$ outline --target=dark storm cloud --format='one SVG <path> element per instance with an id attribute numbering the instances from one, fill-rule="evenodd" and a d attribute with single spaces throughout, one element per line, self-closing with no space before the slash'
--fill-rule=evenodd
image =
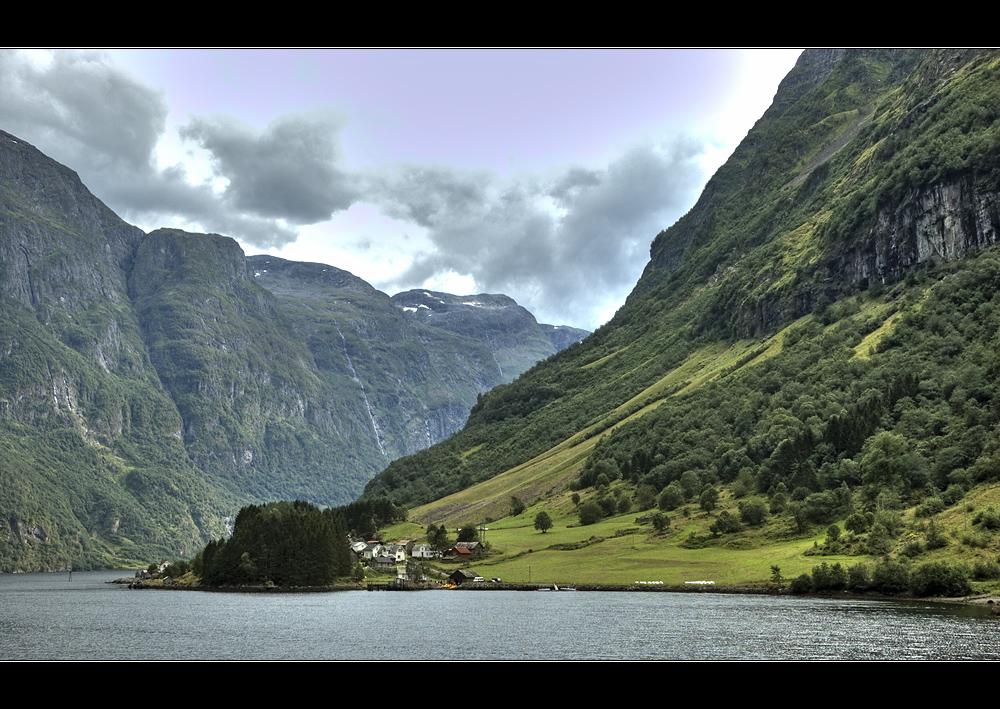
<path id="1" fill-rule="evenodd" d="M 457 220 L 464 220 L 481 213 L 490 200 L 490 193 L 497 188 L 497 176 L 493 172 L 485 170 L 464 170 L 446 167 L 410 165 L 403 164 L 369 171 L 365 175 L 366 200 L 375 203 L 384 214 L 398 220 L 411 222 L 430 229 L 437 228 Z"/>
<path id="2" fill-rule="evenodd" d="M 589 170 L 578 167 L 571 167 L 558 179 L 552 185 L 549 190 L 549 194 L 555 199 L 562 203 L 567 203 L 584 188 L 600 185 L 600 173 L 594 170 Z"/>
<path id="3" fill-rule="evenodd" d="M 214 173 L 228 181 L 223 198 L 236 209 L 263 217 L 282 219 L 292 224 L 312 224 L 328 220 L 337 212 L 347 209 L 358 197 L 356 179 L 344 167 L 339 135 L 346 122 L 343 117 L 326 111 L 313 114 L 286 116 L 272 122 L 265 131 L 260 132 L 233 118 L 220 114 L 207 118 L 193 118 L 180 131 L 181 137 L 196 143 L 210 153 Z"/>
<path id="4" fill-rule="evenodd" d="M 408 213 L 426 227 L 436 250 L 418 256 L 399 282 L 421 282 L 452 271 L 473 277 L 480 287 L 491 292 L 517 293 L 524 306 L 547 317 L 592 324 L 595 293 L 617 293 L 622 299 L 635 283 L 648 258 L 648 246 L 659 231 L 669 225 L 693 199 L 703 176 L 697 161 L 704 147 L 694 141 L 679 141 L 671 145 L 637 147 L 603 169 L 570 168 L 547 178 L 525 175 L 506 182 L 489 173 L 465 173 L 443 169 L 396 175 L 368 194 L 399 218 Z"/>
<path id="5" fill-rule="evenodd" d="M 148 169 L 155 144 L 164 130 L 168 109 L 163 93 L 146 87 L 112 66 L 107 55 L 91 51 L 67 51 L 52 53 L 46 61 L 32 61 L 31 55 L 13 50 L 0 51 L 0 116 L 8 133 L 32 134 L 34 140 L 44 141 L 49 150 L 96 168 L 125 167 L 132 170 Z"/>
<path id="6" fill-rule="evenodd" d="M 14 50 L 2 50 L 0 54 L 0 127 L 37 147 L 51 157 L 77 171 L 87 186 L 121 213 L 136 201 L 155 201 L 154 195 L 174 182 L 174 175 L 158 175 L 153 166 L 154 148 L 164 130 L 168 108 L 162 92 L 150 89 L 114 67 L 106 54 L 90 51 L 66 51 L 33 54 Z"/>

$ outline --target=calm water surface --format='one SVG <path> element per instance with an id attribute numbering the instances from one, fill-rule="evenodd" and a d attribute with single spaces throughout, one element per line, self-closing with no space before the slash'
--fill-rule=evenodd
<path id="1" fill-rule="evenodd" d="M 566 593 L 432 591 L 412 593 L 354 592 L 270 595 L 128 590 L 105 583 L 121 575 L 113 572 L 77 572 L 69 582 L 66 574 L 0 575 L 0 660 L 717 660 L 897 660 L 1000 659 L 1000 622 L 975 609 L 927 603 L 897 603 L 705 594 L 635 593 Z"/>

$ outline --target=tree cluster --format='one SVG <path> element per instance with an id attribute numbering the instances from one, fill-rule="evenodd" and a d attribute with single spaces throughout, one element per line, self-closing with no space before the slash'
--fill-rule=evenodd
<path id="1" fill-rule="evenodd" d="M 336 508 L 335 512 L 343 516 L 349 531 L 353 532 L 356 536 L 366 539 L 374 538 L 377 530 L 395 523 L 405 521 L 407 517 L 406 509 L 383 496 L 374 496 L 357 500 L 346 505 Z"/>
<path id="2" fill-rule="evenodd" d="M 443 524 L 439 527 L 432 523 L 427 526 L 426 535 L 428 543 L 434 548 L 441 551 L 449 548 L 452 543 L 446 528 Z"/>
<path id="3" fill-rule="evenodd" d="M 211 542 L 193 559 L 192 566 L 204 584 L 218 586 L 246 585 L 305 586 L 323 586 L 332 584 L 336 578 L 348 576 L 355 565 L 354 556 L 349 547 L 346 524 L 343 517 L 329 509 L 322 511 L 307 502 L 297 501 L 245 506 L 236 517 L 232 537 Z"/>
<path id="4" fill-rule="evenodd" d="M 906 559 L 900 560 L 884 557 L 872 565 L 860 563 L 846 568 L 839 563 L 829 564 L 825 562 L 814 568 L 810 574 L 802 574 L 791 582 L 790 589 L 793 593 L 802 593 L 846 590 L 859 593 L 876 593 L 886 595 L 911 594 L 920 597 L 940 596 L 945 597 L 958 597 L 971 593 L 970 571 L 962 565 L 939 561 L 928 562 L 914 567 Z"/>

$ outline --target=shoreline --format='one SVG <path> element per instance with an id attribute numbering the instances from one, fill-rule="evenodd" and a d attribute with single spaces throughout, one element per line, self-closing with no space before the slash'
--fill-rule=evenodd
<path id="1" fill-rule="evenodd" d="M 707 585 L 687 586 L 626 584 L 568 584 L 561 587 L 554 584 L 476 583 L 450 587 L 429 585 L 407 588 L 394 588 L 390 584 L 354 585 L 339 585 L 316 587 L 239 586 L 235 587 L 216 587 L 178 583 L 163 584 L 136 579 L 121 578 L 106 582 L 134 590 L 155 589 L 181 591 L 197 591 L 213 593 L 320 593 L 374 591 L 408 592 L 425 591 L 508 591 L 531 592 L 599 592 L 654 593 L 700 593 L 734 595 L 773 595 L 793 597 L 884 601 L 926 602 L 989 608 L 993 615 L 1000 615 L 1000 596 L 989 594 L 978 594 L 961 597 L 930 597 L 892 596 L 843 593 L 826 593 L 792 594 L 786 588 L 743 586 L 713 586 Z"/>

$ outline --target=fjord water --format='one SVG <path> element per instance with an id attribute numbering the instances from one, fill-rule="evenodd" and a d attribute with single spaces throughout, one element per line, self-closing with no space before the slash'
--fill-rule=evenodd
<path id="1" fill-rule="evenodd" d="M 242 594 L 124 589 L 105 583 L 121 575 L 113 572 L 80 572 L 72 574 L 0 575 L 0 660 L 699 660 L 977 660 L 1000 659 L 1000 622 L 981 609 L 940 604 L 792 598 L 698 593 L 610 592 L 572 593 L 427 591 L 414 593 L 356 592 L 285 594 Z"/>

